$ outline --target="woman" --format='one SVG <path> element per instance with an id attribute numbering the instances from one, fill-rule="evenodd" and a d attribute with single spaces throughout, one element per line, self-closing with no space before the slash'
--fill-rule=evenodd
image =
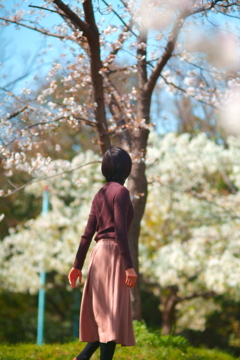
<path id="1" fill-rule="evenodd" d="M 97 243 L 91 253 L 88 273 L 83 292 L 80 315 L 80 341 L 89 342 L 83 350 L 74 360 L 88 360 L 96 350 L 100 346 L 100 360 L 112 360 L 115 349 L 117 343 L 126 346 L 134 346 L 135 342 L 132 325 L 131 305 L 129 288 L 134 287 L 137 277 L 132 264 L 127 235 L 133 218 L 133 210 L 128 191 L 123 185 L 131 171 L 132 164 L 130 156 L 125 150 L 115 147 L 105 153 L 102 163 L 102 172 L 107 182 L 97 193 L 93 200 L 87 224 L 79 246 L 74 264 L 68 276 L 71 286 L 76 287 L 77 278 L 81 284 L 82 275 L 81 270 L 94 233 L 97 232 L 95 239 Z"/>

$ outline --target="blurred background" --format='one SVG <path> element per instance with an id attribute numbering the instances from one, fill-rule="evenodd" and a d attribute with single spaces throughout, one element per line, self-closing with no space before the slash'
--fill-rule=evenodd
<path id="1" fill-rule="evenodd" d="M 240 139 L 239 3 L 232 1 L 144 1 L 114 1 L 110 4 L 105 1 L 92 1 L 94 13 L 100 37 L 105 108 L 108 130 L 112 145 L 125 147 L 131 152 L 136 163 L 145 160 L 148 194 L 139 237 L 139 262 L 141 305 L 141 316 L 149 328 L 165 334 L 182 334 L 195 346 L 220 347 L 240 355 Z M 39 316 L 39 290 L 44 291 L 45 301 L 43 342 L 65 342 L 78 336 L 78 316 L 83 284 L 73 291 L 68 284 L 67 275 L 73 263 L 76 251 L 87 220 L 92 198 L 104 182 L 100 169 L 101 154 L 94 110 L 96 106 L 91 76 L 91 59 L 85 36 L 69 25 L 69 18 L 63 16 L 56 2 L 33 3 L 28 1 L 17 2 L 12 0 L 0 3 L 0 68 L 1 136 L 0 143 L 1 159 L 0 194 L 0 342 L 36 342 Z M 144 87 L 140 74 L 144 68 L 146 79 L 155 81 L 149 101 L 149 117 L 138 116 Z M 148 130 L 149 134 L 147 146 L 137 158 L 134 154 L 133 139 L 136 132 Z M 72 1 L 71 8 L 78 16 L 83 18 L 82 2 Z M 40 276 L 43 272 L 47 278 L 41 286 Z M 133 195 L 133 200 L 142 197 L 142 193 Z M 87 260 L 83 270 L 86 277 Z M 105 72 L 110 80 L 104 78 Z"/>

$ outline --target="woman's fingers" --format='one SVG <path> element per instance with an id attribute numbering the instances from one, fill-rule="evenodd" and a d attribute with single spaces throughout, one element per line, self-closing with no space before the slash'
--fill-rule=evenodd
<path id="1" fill-rule="evenodd" d="M 128 275 L 125 284 L 126 282 L 126 284 L 129 288 L 133 288 L 135 285 L 137 278 L 137 276 L 135 275 Z"/>
<path id="2" fill-rule="evenodd" d="M 133 270 L 135 269 L 127 269 L 126 272 L 126 279 L 125 284 L 130 288 L 134 287 L 137 279 L 137 275 L 135 271 Z"/>
<path id="3" fill-rule="evenodd" d="M 71 279 L 70 282 L 71 285 L 74 289 L 76 286 L 76 279 Z"/>
<path id="4" fill-rule="evenodd" d="M 79 278 L 79 283 L 81 283 L 82 278 L 82 274 L 81 270 L 73 268 L 72 268 L 70 272 L 69 273 L 68 278 L 70 285 L 74 288 L 76 287 L 76 283 L 78 278 Z"/>
<path id="5" fill-rule="evenodd" d="M 68 279 L 71 286 L 74 288 L 76 287 L 76 280 L 72 277 L 70 273 L 69 274 Z"/>

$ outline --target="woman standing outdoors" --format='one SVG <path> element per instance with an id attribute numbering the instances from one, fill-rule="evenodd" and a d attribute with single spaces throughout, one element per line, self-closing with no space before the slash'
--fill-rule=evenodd
<path id="1" fill-rule="evenodd" d="M 130 288 L 134 287 L 137 277 L 134 271 L 128 243 L 128 233 L 133 217 L 133 208 L 130 200 L 129 191 L 123 186 L 126 179 L 130 175 L 132 164 L 129 154 L 123 149 L 116 147 L 105 152 L 102 163 L 102 171 L 107 183 L 98 191 L 93 200 L 87 224 L 78 249 L 73 267 L 68 276 L 71 287 L 76 287 L 77 278 L 81 284 L 83 264 L 93 236 L 96 232 L 95 238 L 96 244 L 91 253 L 88 273 L 83 292 L 80 315 L 80 341 L 89 342 L 80 354 L 72 360 L 88 360 L 100 346 L 100 360 L 112 360 L 116 345 L 134 346 L 135 342 L 132 324 L 132 317 L 130 295 Z"/>

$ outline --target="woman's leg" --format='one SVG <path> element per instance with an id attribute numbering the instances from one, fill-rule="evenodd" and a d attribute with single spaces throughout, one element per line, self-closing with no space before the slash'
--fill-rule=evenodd
<path id="1" fill-rule="evenodd" d="M 94 342 L 89 342 L 82 351 L 76 358 L 78 360 L 89 360 L 90 358 L 93 354 L 99 347 L 100 346 L 100 342 L 98 341 Z"/>
<path id="2" fill-rule="evenodd" d="M 105 343 L 100 343 L 100 360 L 112 360 L 114 353 L 116 345 L 116 342 L 112 341 Z"/>

